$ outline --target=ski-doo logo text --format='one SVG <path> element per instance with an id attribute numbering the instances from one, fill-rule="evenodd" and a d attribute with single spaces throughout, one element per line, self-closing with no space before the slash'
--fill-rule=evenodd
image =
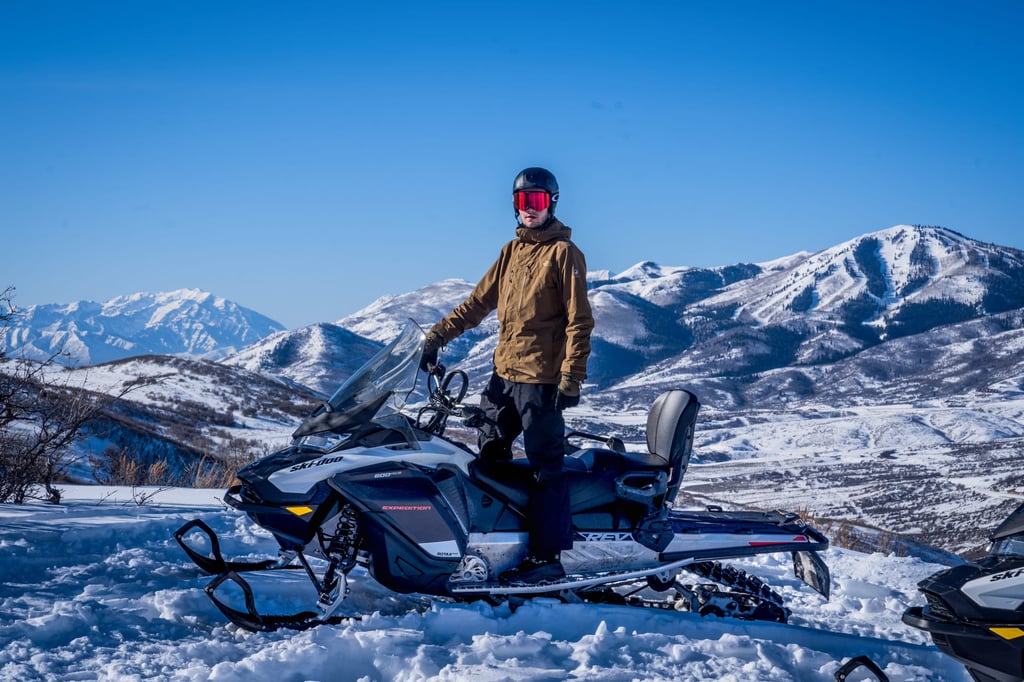
<path id="1" fill-rule="evenodd" d="M 1017 577 L 1024 576 L 1024 569 L 1016 569 L 1018 570 L 1013 570 L 991 576 L 990 581 L 998 581 Z"/>
<path id="2" fill-rule="evenodd" d="M 289 469 L 290 472 L 294 472 L 313 467 L 317 467 L 337 463 L 343 460 L 343 456 L 338 456 L 334 457 L 330 457 L 306 462 L 294 466 Z"/>
<path id="3" fill-rule="evenodd" d="M 581 537 L 584 542 L 618 542 L 629 541 L 633 538 L 630 533 L 598 532 L 586 532 L 576 534 Z"/>

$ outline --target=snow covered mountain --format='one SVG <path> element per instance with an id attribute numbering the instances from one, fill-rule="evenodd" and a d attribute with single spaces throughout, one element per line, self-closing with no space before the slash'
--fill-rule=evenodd
<path id="1" fill-rule="evenodd" d="M 895 338 L 913 335 L 938 327 L 1024 307 L 1024 251 L 979 243 L 943 228 L 899 226 L 858 238 L 815 254 L 795 256 L 762 266 L 760 275 L 724 288 L 682 310 L 683 322 L 700 340 L 697 358 L 681 356 L 674 359 L 674 365 L 693 364 L 695 358 L 708 374 L 752 372 L 792 365 L 816 365 L 835 361 Z"/>
<path id="2" fill-rule="evenodd" d="M 224 364 L 295 382 L 329 396 L 354 371 L 384 345 L 332 324 L 321 323 L 290 331 L 279 331 L 222 360 Z"/>
<path id="3" fill-rule="evenodd" d="M 728 391 L 729 400 L 739 405 L 765 393 L 748 391 L 750 383 L 770 372 L 796 368 L 813 386 L 803 392 L 820 396 L 833 385 L 815 380 L 822 373 L 803 369 L 838 364 L 868 349 L 892 348 L 889 344 L 939 327 L 1007 313 L 998 324 L 1020 328 L 1011 312 L 1024 306 L 1024 251 L 977 242 L 943 228 L 898 226 L 857 238 L 817 253 L 800 253 L 761 264 L 738 264 L 714 268 L 673 267 L 644 262 L 614 276 L 607 272 L 590 273 L 590 295 L 596 319 L 589 383 L 607 395 L 645 385 L 655 391 L 661 382 L 686 377 L 706 382 L 715 378 L 716 391 Z M 264 316 L 207 293 L 191 290 L 120 297 L 103 304 L 89 302 L 28 307 L 0 341 L 3 349 L 42 359 L 63 348 L 75 364 L 86 365 L 143 354 L 179 354 L 216 359 L 233 356 L 229 363 L 302 383 L 321 392 L 329 392 L 378 344 L 390 340 L 409 317 L 427 328 L 465 298 L 473 284 L 460 280 L 444 280 L 415 291 L 383 297 L 335 323 L 347 333 L 324 323 L 288 332 Z M 488 373 L 497 321 L 493 315 L 452 344 L 444 357 L 468 371 L 477 383 Z"/>
<path id="4" fill-rule="evenodd" d="M 117 297 L 106 302 L 80 301 L 68 304 L 32 305 L 20 312 L 4 335 L 0 336 L 0 350 L 42 361 L 60 351 L 68 355 L 58 359 L 73 365 L 87 365 L 147 354 L 186 355 L 216 359 L 247 346 L 273 332 L 283 330 L 282 325 L 256 312 L 220 297 L 193 288 L 161 293 L 140 293 Z"/>
<path id="5" fill-rule="evenodd" d="M 764 398 L 769 391 L 750 391 L 750 386 L 771 372 L 795 369 L 802 377 L 804 397 L 824 397 L 834 386 L 829 372 L 809 368 L 859 365 L 850 359 L 871 348 L 875 359 L 907 344 L 895 342 L 941 327 L 986 319 L 1005 331 L 1021 329 L 1020 316 L 1012 313 L 1024 306 L 1024 251 L 981 243 L 942 228 L 903 225 L 868 234 L 817 253 L 801 253 L 762 264 L 739 264 L 715 268 L 672 267 L 643 262 L 617 275 L 590 273 L 590 296 L 596 322 L 588 382 L 607 397 L 645 385 L 647 399 L 666 382 L 714 380 L 715 390 L 735 405 Z M 447 280 L 404 295 L 385 297 L 337 324 L 380 341 L 393 337 L 401 320 L 411 317 L 427 327 L 458 304 L 471 289 L 470 283 Z M 496 322 L 493 316 L 450 346 L 444 358 L 470 372 L 476 383 L 488 372 Z M 895 379 L 931 382 L 932 365 L 924 362 L 900 365 L 906 372 Z"/>
<path id="6" fill-rule="evenodd" d="M 336 324 L 364 337 L 383 343 L 388 342 L 398 334 L 407 319 L 413 319 L 426 329 L 447 314 L 471 292 L 474 284 L 458 279 L 446 279 L 409 293 L 381 297 L 362 310 L 340 319 Z"/>

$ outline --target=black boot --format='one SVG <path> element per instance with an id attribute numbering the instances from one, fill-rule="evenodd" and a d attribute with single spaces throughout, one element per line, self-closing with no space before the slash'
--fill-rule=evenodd
<path id="1" fill-rule="evenodd" d="M 517 583 L 536 584 L 547 582 L 555 582 L 566 577 L 565 571 L 557 557 L 543 558 L 529 556 L 517 567 L 503 572 L 500 577 L 500 581 L 505 584 L 513 584 Z"/>

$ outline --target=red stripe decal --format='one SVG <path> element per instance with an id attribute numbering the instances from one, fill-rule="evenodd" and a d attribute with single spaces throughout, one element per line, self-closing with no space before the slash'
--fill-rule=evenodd
<path id="1" fill-rule="evenodd" d="M 791 542 L 807 542 L 807 536 L 794 536 L 790 541 L 753 541 L 748 543 L 749 545 L 754 547 L 769 546 L 783 544 L 787 544 Z"/>

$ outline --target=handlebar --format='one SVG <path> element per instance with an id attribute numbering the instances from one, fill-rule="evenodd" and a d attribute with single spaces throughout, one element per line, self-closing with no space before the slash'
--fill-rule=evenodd
<path id="1" fill-rule="evenodd" d="M 464 371 L 458 369 L 446 374 L 444 366 L 439 364 L 431 367 L 427 377 L 428 391 L 428 404 L 421 408 L 417 414 L 416 424 L 417 428 L 440 435 L 444 433 L 448 416 L 467 417 L 467 425 L 474 426 L 470 422 L 479 418 L 482 425 L 483 413 L 480 409 L 460 404 L 469 389 L 468 377 Z M 458 378 L 457 390 L 453 392 L 452 382 Z M 422 423 L 423 416 L 432 413 L 426 423 Z"/>

